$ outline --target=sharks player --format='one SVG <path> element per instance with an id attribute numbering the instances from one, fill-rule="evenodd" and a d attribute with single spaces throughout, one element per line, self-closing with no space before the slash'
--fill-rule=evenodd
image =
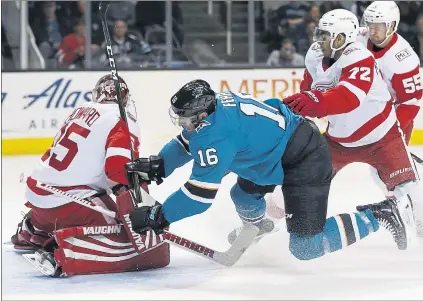
<path id="1" fill-rule="evenodd" d="M 126 165 L 128 173 L 137 172 L 143 180 L 150 181 L 168 177 L 174 170 L 194 159 L 192 174 L 182 187 L 167 198 L 163 204 L 135 208 L 130 215 L 134 231 L 142 233 L 149 228 L 159 232 L 170 224 L 205 211 L 211 206 L 225 174 L 229 170 L 238 175 L 237 183 L 232 187 L 230 194 L 242 222 L 256 225 L 260 229 L 259 236 L 273 230 L 273 223 L 265 217 L 265 194 L 273 191 L 276 185 L 282 184 L 286 211 L 293 216 L 287 220 L 287 228 L 290 233 L 290 251 L 298 259 L 309 260 L 348 246 L 378 230 L 381 224 L 389 228 L 398 246 L 402 248 L 406 239 L 406 231 L 399 211 L 394 202 L 386 201 L 363 211 L 350 214 L 342 214 L 326 219 L 328 200 L 332 171 L 330 154 L 326 141 L 313 122 L 294 114 L 278 99 L 271 99 L 261 102 L 249 95 L 230 92 L 215 93 L 206 81 L 195 80 L 183 86 L 171 99 L 170 116 L 174 124 L 184 128 L 181 134 L 164 146 L 158 155 L 139 159 Z"/>

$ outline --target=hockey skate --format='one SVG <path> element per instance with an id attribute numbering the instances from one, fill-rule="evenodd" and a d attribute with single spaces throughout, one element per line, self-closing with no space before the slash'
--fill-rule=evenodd
<path id="1" fill-rule="evenodd" d="M 48 243 L 51 238 L 48 234 L 35 228 L 31 222 L 31 210 L 26 214 L 23 213 L 23 219 L 18 225 L 17 231 L 11 238 L 11 242 L 14 246 L 15 250 L 24 251 L 34 251 L 40 248 L 44 247 L 45 244 Z"/>
<path id="2" fill-rule="evenodd" d="M 358 211 L 363 211 L 367 209 L 370 209 L 380 225 L 390 232 L 397 246 L 399 250 L 406 250 L 409 244 L 410 238 L 415 230 L 414 220 L 411 205 L 407 199 L 400 202 L 390 199 L 378 203 L 361 206 L 356 207 Z"/>
<path id="3" fill-rule="evenodd" d="M 253 224 L 259 228 L 259 231 L 252 244 L 256 243 L 262 238 L 266 235 L 269 234 L 276 232 L 280 229 L 276 228 L 275 227 L 274 223 L 271 219 L 267 218 L 262 219 L 260 222 Z M 244 227 L 238 227 L 228 234 L 228 241 L 230 244 L 234 244 L 233 243 L 243 228 Z"/>
<path id="4" fill-rule="evenodd" d="M 56 278 L 66 276 L 62 272 L 60 267 L 57 264 L 52 253 L 47 251 L 43 249 L 38 249 L 35 253 L 31 254 L 24 254 L 23 257 L 27 260 L 38 270 L 44 275 Z"/>

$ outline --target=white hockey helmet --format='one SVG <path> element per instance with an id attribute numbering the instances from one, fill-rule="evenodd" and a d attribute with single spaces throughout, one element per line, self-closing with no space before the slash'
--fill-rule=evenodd
<path id="1" fill-rule="evenodd" d="M 332 50 L 331 58 L 333 58 L 336 52 L 337 51 L 343 48 L 348 44 L 356 41 L 358 33 L 359 23 L 357 17 L 350 11 L 343 9 L 335 9 L 324 14 L 320 19 L 318 25 L 315 30 L 313 36 L 313 40 L 316 42 L 325 42 L 330 41 L 330 46 Z M 341 45 L 334 49 L 334 42 L 340 33 L 345 36 L 345 42 Z"/>
<path id="2" fill-rule="evenodd" d="M 375 1 L 369 5 L 364 12 L 363 16 L 363 20 L 366 26 L 370 23 L 385 23 L 387 31 L 385 40 L 380 44 L 383 44 L 391 35 L 397 31 L 400 19 L 400 13 L 399 9 L 397 5 L 394 1 Z M 395 25 L 392 31 L 388 33 L 388 29 L 391 28 L 393 22 L 395 22 Z"/>

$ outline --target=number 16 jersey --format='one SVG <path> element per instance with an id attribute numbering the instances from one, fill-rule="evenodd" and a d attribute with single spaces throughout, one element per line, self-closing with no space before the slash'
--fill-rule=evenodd
<path id="1" fill-rule="evenodd" d="M 223 177 L 229 171 L 233 172 L 243 178 L 259 185 L 279 185 L 283 183 L 284 175 L 281 161 L 287 145 L 294 131 L 303 118 L 293 113 L 278 99 L 269 99 L 262 102 L 255 99 L 250 95 L 226 92 L 216 94 L 216 110 L 200 123 L 194 131 L 190 132 L 185 130 L 176 138 L 168 143 L 158 154 L 164 158 L 165 177 L 169 176 L 174 169 L 183 165 L 194 158 L 191 176 L 187 182 L 164 202 L 167 221 L 172 222 L 199 213 L 211 204 L 215 197 Z"/>
<path id="2" fill-rule="evenodd" d="M 91 102 L 77 108 L 70 114 L 57 134 L 52 145 L 41 158 L 32 174 L 27 180 L 26 199 L 33 205 L 40 208 L 50 208 L 60 206 L 70 202 L 65 198 L 46 192 L 41 188 L 37 187 L 36 180 L 82 198 L 93 195 L 100 191 L 109 192 L 109 179 L 118 183 L 126 184 L 127 180 L 125 176 L 124 165 L 131 160 L 131 143 L 137 158 L 139 150 L 139 128 L 136 121 L 136 111 L 127 109 L 127 117 L 130 133 L 127 126 L 120 117 L 118 105 L 114 103 L 101 104 Z"/>

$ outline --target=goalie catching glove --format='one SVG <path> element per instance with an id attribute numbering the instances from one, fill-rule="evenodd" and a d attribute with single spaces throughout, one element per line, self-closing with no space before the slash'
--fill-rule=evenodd
<path id="1" fill-rule="evenodd" d="M 126 170 L 128 174 L 135 173 L 139 175 L 142 181 L 146 182 L 149 184 L 154 180 L 158 185 L 163 182 L 162 178 L 164 177 L 165 173 L 164 169 L 164 165 L 162 157 L 153 155 L 148 158 L 140 158 L 130 162 L 125 165 Z M 128 179 L 132 179 L 129 176 Z"/>
<path id="2" fill-rule="evenodd" d="M 137 207 L 132 210 L 129 215 L 130 219 L 132 223 L 132 228 L 134 232 L 141 234 L 145 234 L 148 230 L 152 230 L 158 234 L 162 233 L 164 229 L 169 227 L 170 223 L 166 220 L 163 213 L 163 209 L 161 204 L 157 204 L 153 206 L 147 206 Z"/>
<path id="3" fill-rule="evenodd" d="M 318 117 L 320 118 L 326 116 L 324 105 L 324 97 L 321 91 L 315 90 L 305 91 L 295 94 L 284 99 L 283 98 L 283 102 L 295 113 L 302 116 L 313 117 Z"/>

